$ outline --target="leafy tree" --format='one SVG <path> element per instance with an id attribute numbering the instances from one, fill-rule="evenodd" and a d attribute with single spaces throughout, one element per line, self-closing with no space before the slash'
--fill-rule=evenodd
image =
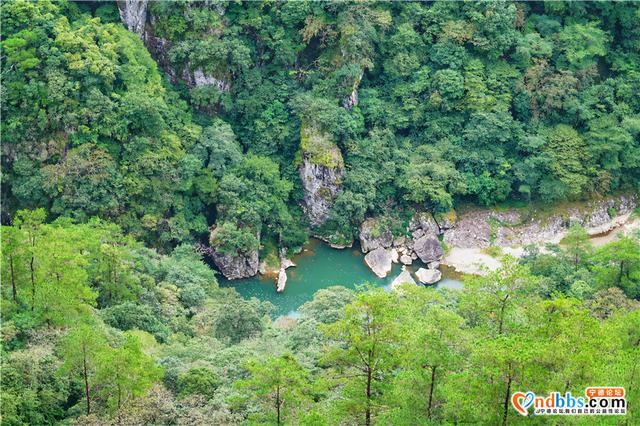
<path id="1" fill-rule="evenodd" d="M 139 340 L 131 334 L 125 334 L 122 345 L 108 350 L 100 354 L 97 359 L 96 381 L 99 385 L 99 395 L 105 399 L 107 406 L 112 409 L 119 409 L 130 399 L 141 395 L 160 379 L 162 374 L 161 368 L 156 366 L 152 358 L 144 353 Z"/>
<path id="2" fill-rule="evenodd" d="M 320 323 L 329 324 L 337 321 L 342 318 L 344 307 L 352 302 L 354 296 L 352 291 L 340 286 L 333 286 L 316 291 L 313 300 L 307 302 L 298 309 L 303 315 Z"/>
<path id="3" fill-rule="evenodd" d="M 272 357 L 263 362 L 255 360 L 248 362 L 246 367 L 249 374 L 249 378 L 238 381 L 234 385 L 235 389 L 250 390 L 252 398 L 261 406 L 264 411 L 256 416 L 259 420 L 271 422 L 275 421 L 278 426 L 292 421 L 301 414 L 300 410 L 305 404 L 308 398 L 309 384 L 308 374 L 292 355 L 288 354 L 278 357 Z"/>
<path id="4" fill-rule="evenodd" d="M 160 321 L 156 315 L 148 305 L 125 302 L 125 303 L 107 308 L 102 310 L 102 317 L 106 323 L 121 330 L 128 330 L 137 329 L 146 331 L 155 336 L 158 340 L 163 341 L 167 339 L 169 332 L 168 327 Z"/>
<path id="5" fill-rule="evenodd" d="M 463 324 L 463 319 L 443 306 L 443 298 L 433 291 L 413 286 L 407 286 L 402 289 L 403 296 L 400 308 L 402 312 L 402 349 L 399 355 L 402 372 L 394 378 L 393 393 L 390 406 L 396 407 L 390 414 L 392 422 L 397 423 L 422 421 L 427 422 L 437 419 L 436 409 L 444 398 L 441 382 L 446 375 L 458 368 L 464 346 L 461 328 Z"/>
<path id="6" fill-rule="evenodd" d="M 468 281 L 464 286 L 474 290 L 463 294 L 460 308 L 462 315 L 471 326 L 487 327 L 487 331 L 494 336 L 498 336 L 509 333 L 519 328 L 517 311 L 519 307 L 518 300 L 521 296 L 535 297 L 535 290 L 541 279 L 531 274 L 528 267 L 517 263 L 513 258 L 505 257 L 501 268 L 484 276 L 475 277 Z"/>
<path id="7" fill-rule="evenodd" d="M 565 55 L 567 61 L 569 65 L 577 68 L 584 68 L 592 64 L 595 56 L 604 56 L 607 51 L 607 35 L 594 23 L 590 23 L 585 25 L 577 23 L 565 27 L 558 35 L 558 42 Z"/>
<path id="8" fill-rule="evenodd" d="M 341 413 L 360 418 L 367 425 L 371 425 L 381 400 L 382 391 L 387 383 L 388 376 L 395 365 L 395 358 L 399 336 L 397 327 L 395 297 L 380 289 L 373 289 L 367 292 L 358 293 L 353 302 L 346 306 L 344 318 L 322 327 L 326 335 L 334 344 L 324 356 L 324 362 L 333 364 L 343 386 L 342 394 L 346 397 L 337 406 Z"/>
<path id="9" fill-rule="evenodd" d="M 587 257 L 587 256 L 591 250 L 591 244 L 588 233 L 586 231 L 582 226 L 576 223 L 571 226 L 568 231 L 566 236 L 561 240 L 561 244 L 567 245 L 566 252 L 571 257 L 577 270 L 580 261 Z"/>
<path id="10" fill-rule="evenodd" d="M 544 198 L 549 201 L 560 198 L 575 198 L 582 194 L 588 184 L 588 180 L 585 153 L 585 144 L 579 134 L 571 127 L 564 125 L 558 125 L 548 133 L 546 145 L 543 149 L 549 160 L 549 174 L 540 185 L 540 191 Z"/>
<path id="11" fill-rule="evenodd" d="M 606 245 L 597 250 L 593 256 L 593 260 L 597 263 L 596 270 L 598 280 L 601 286 L 606 287 L 613 285 L 620 287 L 629 298 L 638 298 L 640 294 L 640 245 L 637 240 L 629 236 L 623 236 L 617 240 Z"/>
<path id="12" fill-rule="evenodd" d="M 94 381 L 97 365 L 97 358 L 109 348 L 106 341 L 100 332 L 96 328 L 96 324 L 80 324 L 71 331 L 61 342 L 61 353 L 64 363 L 61 368 L 61 372 L 66 373 L 72 373 L 81 377 L 83 384 L 87 415 L 91 414 L 92 389 L 95 385 Z"/>
<path id="13" fill-rule="evenodd" d="M 189 370 L 178 378 L 178 383 L 179 395 L 183 397 L 192 394 L 199 394 L 209 398 L 211 398 L 219 385 L 220 385 L 220 381 L 212 371 L 205 368 L 194 368 Z"/>
<path id="14" fill-rule="evenodd" d="M 215 323 L 214 334 L 216 338 L 227 340 L 231 343 L 237 343 L 245 339 L 258 336 L 263 332 L 264 327 L 262 321 L 263 315 L 266 314 L 255 299 L 249 301 L 242 299 L 238 299 L 223 307 Z"/>

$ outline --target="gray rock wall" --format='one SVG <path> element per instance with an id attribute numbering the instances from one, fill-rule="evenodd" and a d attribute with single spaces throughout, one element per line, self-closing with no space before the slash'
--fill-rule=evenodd
<path id="1" fill-rule="evenodd" d="M 314 163 L 307 158 L 305 158 L 299 170 L 300 177 L 304 191 L 304 197 L 302 206 L 309 219 L 310 224 L 315 227 L 321 226 L 327 219 L 334 199 L 341 187 L 341 181 L 343 172 L 341 167 L 329 167 L 322 164 Z"/>
<path id="2" fill-rule="evenodd" d="M 146 22 L 147 20 L 147 8 L 148 0 L 118 0 L 117 3 L 121 20 L 124 23 L 128 30 L 137 34 L 144 39 Z"/>
<path id="3" fill-rule="evenodd" d="M 622 224 L 636 207 L 638 200 L 637 195 L 624 195 L 591 201 L 579 207 L 571 207 L 553 214 L 514 209 L 503 211 L 482 210 L 476 209 L 459 215 L 456 226 L 444 232 L 444 241 L 449 245 L 462 248 L 485 248 L 493 245 L 506 247 L 511 246 L 524 246 L 529 244 L 552 243 L 558 243 L 572 223 L 578 223 L 584 226 L 590 235 L 605 233 Z"/>

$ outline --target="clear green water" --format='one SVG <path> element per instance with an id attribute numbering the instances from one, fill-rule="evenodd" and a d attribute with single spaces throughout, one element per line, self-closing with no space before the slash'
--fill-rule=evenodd
<path id="1" fill-rule="evenodd" d="M 340 250 L 331 248 L 317 240 L 312 239 L 300 254 L 293 257 L 293 261 L 297 266 L 286 269 L 288 277 L 285 291 L 277 294 L 274 278 L 258 276 L 246 279 L 230 281 L 220 279 L 221 286 L 233 287 L 245 298 L 255 297 L 260 300 L 272 302 L 276 307 L 275 315 L 283 315 L 292 314 L 303 304 L 312 299 L 314 294 L 320 289 L 336 285 L 352 288 L 367 282 L 380 287 L 389 285 L 401 271 L 401 265 L 394 264 L 392 270 L 385 279 L 380 279 L 366 266 L 363 256 L 358 247 Z M 462 283 L 447 270 L 443 268 L 443 279 L 437 284 L 437 288 L 461 288 Z M 409 269 L 413 271 L 423 266 L 417 261 Z"/>

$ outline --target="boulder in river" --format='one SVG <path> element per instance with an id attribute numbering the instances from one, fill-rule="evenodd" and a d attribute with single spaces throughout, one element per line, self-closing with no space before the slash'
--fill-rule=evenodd
<path id="1" fill-rule="evenodd" d="M 380 278 L 384 278 L 391 271 L 392 265 L 392 258 L 391 251 L 383 248 L 377 248 L 366 255 L 364 260 L 371 270 Z"/>
<path id="2" fill-rule="evenodd" d="M 402 264 L 405 265 L 411 265 L 413 261 L 411 257 L 412 256 L 410 256 L 406 254 L 402 254 L 399 259 Z"/>
<path id="3" fill-rule="evenodd" d="M 402 284 L 407 283 L 408 283 L 416 285 L 416 283 L 412 277 L 409 271 L 403 268 L 403 270 L 394 280 L 391 284 L 390 287 L 393 289 L 395 289 Z"/>
<path id="4" fill-rule="evenodd" d="M 437 282 L 443 277 L 440 271 L 436 269 L 431 269 L 419 268 L 415 274 L 419 281 L 424 284 L 432 284 Z"/>
<path id="5" fill-rule="evenodd" d="M 392 248 L 391 251 L 391 259 L 393 263 L 398 263 L 399 259 L 399 254 L 396 248 Z"/>
<path id="6" fill-rule="evenodd" d="M 424 235 L 414 241 L 414 250 L 417 255 L 423 263 L 427 264 L 431 262 L 438 261 L 442 259 L 444 252 L 438 240 L 435 236 L 429 235 Z"/>
<path id="7" fill-rule="evenodd" d="M 285 288 L 287 280 L 287 276 L 285 268 L 284 267 L 279 270 L 277 284 L 277 289 L 276 287 L 277 292 L 283 292 Z"/>

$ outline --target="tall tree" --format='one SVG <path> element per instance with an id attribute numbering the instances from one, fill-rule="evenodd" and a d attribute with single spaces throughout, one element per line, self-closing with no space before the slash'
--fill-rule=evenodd
<path id="1" fill-rule="evenodd" d="M 162 377 L 162 369 L 155 364 L 153 358 L 143 352 L 140 340 L 132 334 L 126 332 L 121 346 L 101 352 L 96 359 L 97 365 L 97 370 L 95 374 L 95 380 L 99 387 L 99 395 L 105 399 L 108 408 L 112 410 L 119 410 L 132 398 L 140 396 Z"/>
<path id="2" fill-rule="evenodd" d="M 397 300 L 395 294 L 386 292 L 382 289 L 370 289 L 369 291 L 358 293 L 353 302 L 346 306 L 344 318 L 328 325 L 320 326 L 333 344 L 322 359 L 333 366 L 339 382 L 344 386 L 342 392 L 346 398 L 337 404 L 347 414 L 354 415 L 367 426 L 371 425 L 380 402 L 384 389 L 388 384 L 389 375 L 396 364 L 399 336 L 397 317 Z"/>
<path id="3" fill-rule="evenodd" d="M 565 245 L 567 254 L 572 258 L 572 262 L 577 270 L 581 260 L 583 260 L 590 252 L 592 247 L 589 236 L 585 229 L 580 224 L 574 223 L 569 229 L 565 237 L 561 240 L 561 244 Z"/>
<path id="4" fill-rule="evenodd" d="M 94 384 L 94 377 L 97 367 L 97 360 L 103 353 L 109 349 L 105 339 L 100 332 L 100 328 L 98 324 L 79 324 L 67 335 L 61 340 L 61 355 L 64 360 L 61 370 L 64 373 L 71 373 L 78 375 L 82 378 L 83 384 L 87 416 L 91 413 L 92 388 Z"/>
<path id="5" fill-rule="evenodd" d="M 308 404 L 310 385 L 307 372 L 292 355 L 287 354 L 277 357 L 271 357 L 265 361 L 255 360 L 249 361 L 246 367 L 249 374 L 249 378 L 235 382 L 234 387 L 241 390 L 249 391 L 252 399 L 264 408 L 263 412 L 257 416 L 263 421 L 275 422 L 278 426 L 282 424 L 295 423 L 295 419 L 301 417 L 302 413 L 300 409 Z"/>

